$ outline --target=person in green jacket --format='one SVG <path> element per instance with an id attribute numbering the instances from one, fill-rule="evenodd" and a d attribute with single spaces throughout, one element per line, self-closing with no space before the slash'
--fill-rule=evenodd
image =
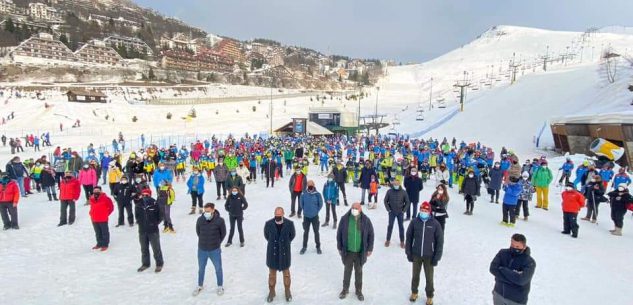
<path id="1" fill-rule="evenodd" d="M 284 149 L 283 154 L 284 160 L 285 162 L 287 175 L 290 175 L 291 172 L 293 167 L 291 166 L 293 165 L 294 151 L 287 147 L 287 148 Z"/>
<path id="2" fill-rule="evenodd" d="M 224 162 L 227 167 L 229 171 L 235 170 L 238 166 L 238 164 L 237 157 L 233 154 L 235 153 L 229 153 L 229 155 L 225 157 Z"/>
<path id="3" fill-rule="evenodd" d="M 540 165 L 536 170 L 533 175 L 532 179 L 532 183 L 536 190 L 537 199 L 537 203 L 536 208 L 541 208 L 548 211 L 548 198 L 549 186 L 553 179 L 553 176 L 551 171 L 548 167 L 547 161 L 543 160 Z"/>

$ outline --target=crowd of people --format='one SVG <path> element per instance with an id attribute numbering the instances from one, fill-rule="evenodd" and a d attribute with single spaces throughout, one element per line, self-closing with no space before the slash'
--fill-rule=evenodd
<path id="1" fill-rule="evenodd" d="M 276 273 L 282 272 L 286 301 L 292 300 L 290 286 L 291 244 L 296 234 L 293 218 L 302 223 L 303 235 L 300 255 L 307 254 L 309 237 L 312 230 L 317 255 L 323 254 L 319 229 L 331 226 L 336 232 L 337 250 L 344 264 L 343 287 L 338 297 L 346 298 L 349 293 L 352 269 L 355 276 L 355 296 L 363 301 L 362 268 L 374 250 L 375 231 L 365 209 L 376 209 L 380 190 L 387 189 L 382 199 L 388 218 L 384 247 L 390 247 L 393 227 L 398 226 L 399 247 L 403 249 L 412 267 L 410 302 L 417 302 L 421 270 L 425 275 L 425 303 L 433 304 L 434 290 L 433 280 L 434 270 L 441 260 L 448 216 L 449 190 L 454 189 L 465 201 L 465 215 L 474 215 L 474 207 L 484 188 L 491 203 L 498 204 L 501 198 L 501 224 L 513 228 L 521 211 L 526 222 L 532 200 L 536 194 L 535 208 L 549 210 L 550 185 L 566 183 L 561 199 L 564 216 L 563 233 L 578 238 L 577 216 L 581 208 L 588 207 L 584 220 L 596 222 L 600 202 L 610 202 L 614 228 L 610 234 L 622 236 L 624 213 L 632 208 L 633 200 L 628 190 L 631 180 L 623 167 L 615 175 L 609 164 L 599 169 L 587 160 L 575 170 L 575 180 L 571 181 L 574 164 L 569 158 L 554 176 L 545 157 L 528 160 L 521 166 L 517 155 L 504 147 L 498 154 L 483 144 L 433 139 L 416 139 L 405 137 L 283 137 L 261 138 L 245 136 L 223 140 L 212 138 L 182 146 L 159 147 L 151 143 L 125 157 L 115 139 L 112 144 L 112 152 L 89 145 L 84 159 L 74 149 L 57 147 L 50 161 L 46 157 L 22 162 L 18 155 L 8 163 L 0 181 L 0 210 L 5 230 L 18 228 L 18 202 L 35 191 L 46 193 L 49 201 L 60 201 L 60 219 L 58 226 L 72 225 L 76 218 L 76 206 L 83 193 L 96 236 L 95 251 L 107 251 L 110 241 L 108 219 L 117 206 L 118 214 L 116 226 L 138 226 L 141 257 L 140 273 L 151 267 L 150 247 L 155 261 L 155 272 L 161 272 L 164 262 L 160 242 L 160 224 L 164 233 L 175 233 L 170 211 L 176 197 L 173 184 L 183 182 L 191 199 L 191 215 L 199 214 L 195 226 L 198 237 L 198 285 L 192 294 L 197 295 L 203 291 L 206 265 L 209 259 L 214 265 L 218 295 L 224 294 L 221 246 L 230 247 L 237 227 L 240 248 L 246 244 L 243 229 L 244 211 L 248 209 L 247 189 L 260 182 L 270 189 L 287 177 L 289 216 L 281 205 L 274 210 L 274 217 L 264 223 L 264 234 L 267 244 L 266 263 L 270 271 L 268 302 L 275 300 Z M 511 239 L 511 246 L 499 252 L 490 265 L 490 271 L 495 277 L 494 304 L 526 304 L 535 267 L 525 236 L 516 233 Z M 215 200 L 223 200 L 230 228 L 228 233 L 219 205 L 203 200 L 211 194 L 208 185 L 215 184 Z M 348 200 L 348 187 L 360 187 L 360 200 Z M 431 187 L 434 191 L 427 201 L 419 195 L 424 187 Z M 312 174 L 328 177 L 322 187 L 317 187 Z M 337 213 L 342 206 L 348 207 L 339 219 Z M 325 209 L 325 221 L 321 224 L 320 215 Z"/>

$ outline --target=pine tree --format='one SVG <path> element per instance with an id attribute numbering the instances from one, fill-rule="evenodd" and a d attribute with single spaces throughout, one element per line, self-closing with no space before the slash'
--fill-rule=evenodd
<path id="1" fill-rule="evenodd" d="M 68 47 L 70 47 L 70 44 L 69 43 L 68 38 L 65 33 L 64 33 L 60 35 L 59 39 L 62 43 Z"/>
<path id="2" fill-rule="evenodd" d="M 150 67 L 148 74 L 148 79 L 151 80 L 155 80 L 156 76 L 152 67 Z"/>

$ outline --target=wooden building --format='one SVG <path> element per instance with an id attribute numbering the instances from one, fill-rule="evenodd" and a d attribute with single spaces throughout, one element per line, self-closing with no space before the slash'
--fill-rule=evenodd
<path id="1" fill-rule="evenodd" d="M 72 89 L 66 93 L 69 102 L 95 103 L 107 103 L 107 97 L 104 93 L 97 91 L 86 90 L 78 89 Z"/>

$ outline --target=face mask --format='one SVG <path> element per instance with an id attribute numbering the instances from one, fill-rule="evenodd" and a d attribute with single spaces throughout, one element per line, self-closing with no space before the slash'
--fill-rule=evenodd
<path id="1" fill-rule="evenodd" d="M 568 191 L 572 191 L 574 189 L 571 187 L 566 187 L 565 189 Z"/>
<path id="2" fill-rule="evenodd" d="M 231 176 L 235 176 L 236 174 L 236 172 L 231 172 Z"/>
<path id="3" fill-rule="evenodd" d="M 87 169 L 90 167 L 87 165 L 82 168 Z"/>
<path id="4" fill-rule="evenodd" d="M 332 182 L 334 180 L 332 178 L 328 178 L 327 180 L 328 182 Z"/>
<path id="5" fill-rule="evenodd" d="M 596 180 L 597 179 L 593 178 L 592 177 L 591 182 L 596 182 Z"/>
<path id="6" fill-rule="evenodd" d="M 199 173 L 200 172 L 192 172 L 194 173 L 192 174 L 197 176 Z"/>
<path id="7" fill-rule="evenodd" d="M 315 187 L 313 186 L 309 186 L 306 188 L 310 191 L 314 191 L 315 189 Z"/>
<path id="8" fill-rule="evenodd" d="M 301 171 L 297 171 L 295 172 L 297 175 L 301 174 Z"/>
<path id="9" fill-rule="evenodd" d="M 437 190 L 437 193 L 441 195 L 442 193 L 443 195 L 444 191 L 440 189 L 441 190 Z"/>
<path id="10" fill-rule="evenodd" d="M 210 212 L 206 212 L 203 214 L 206 220 L 210 220 L 213 216 L 214 215 Z"/>
<path id="11" fill-rule="evenodd" d="M 420 212 L 418 215 L 419 218 L 424 221 L 428 220 L 430 218 L 430 214 L 427 212 Z"/>
<path id="12" fill-rule="evenodd" d="M 276 223 L 279 224 L 281 224 L 283 220 L 283 217 L 281 216 L 275 216 L 274 218 Z"/>
<path id="13" fill-rule="evenodd" d="M 67 181 L 68 180 L 72 179 L 72 176 L 66 176 L 64 177 Z"/>
<path id="14" fill-rule="evenodd" d="M 221 166 L 224 164 L 221 162 L 218 164 Z"/>
<path id="15" fill-rule="evenodd" d="M 468 177 L 473 178 L 474 176 L 474 174 L 469 174 Z"/>
<path id="16" fill-rule="evenodd" d="M 93 194 L 95 198 L 97 198 L 102 194 L 99 192 L 94 192 Z"/>
<path id="17" fill-rule="evenodd" d="M 416 172 L 411 172 L 412 177 L 413 176 L 417 176 L 418 173 Z"/>
<path id="18" fill-rule="evenodd" d="M 510 248 L 511 254 L 515 256 L 520 254 L 523 253 L 523 250 L 514 248 Z"/>
<path id="19" fill-rule="evenodd" d="M 136 178 L 138 179 L 135 179 L 136 184 L 137 183 L 141 183 L 142 180 L 140 178 Z"/>
<path id="20" fill-rule="evenodd" d="M 355 217 L 359 216 L 360 215 L 360 211 L 356 209 L 351 209 L 351 214 Z"/>
<path id="21" fill-rule="evenodd" d="M 620 192 L 624 192 L 625 190 L 626 189 L 622 187 L 618 187 L 618 191 Z"/>
<path id="22" fill-rule="evenodd" d="M 120 184 L 121 183 L 122 184 L 126 184 L 129 182 L 126 180 L 121 180 Z"/>
<path id="23" fill-rule="evenodd" d="M 527 176 L 522 177 L 524 180 L 526 180 L 530 177 Z"/>
<path id="24" fill-rule="evenodd" d="M 231 191 L 232 195 L 236 196 L 238 193 L 237 191 L 232 191 L 232 193 Z"/>
<path id="25" fill-rule="evenodd" d="M 399 185 L 395 185 L 394 184 L 393 189 L 397 190 L 401 187 Z"/>
<path id="26" fill-rule="evenodd" d="M 495 168 L 499 168 L 501 166 L 499 165 L 494 165 Z"/>
<path id="27" fill-rule="evenodd" d="M 161 170 L 164 170 L 165 168 L 166 167 L 162 166 L 158 168 Z"/>

